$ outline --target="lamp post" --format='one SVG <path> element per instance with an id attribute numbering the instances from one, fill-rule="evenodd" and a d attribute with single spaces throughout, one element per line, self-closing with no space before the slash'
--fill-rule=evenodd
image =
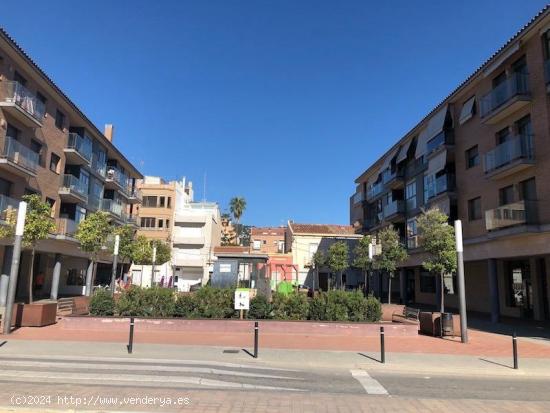
<path id="1" fill-rule="evenodd" d="M 468 343 L 467 322 L 465 292 L 464 266 L 463 253 L 462 224 L 460 220 L 456 220 L 454 224 L 455 230 L 455 235 L 457 258 L 457 275 L 459 298 L 460 326 L 461 324 L 461 343 Z"/>
<path id="2" fill-rule="evenodd" d="M 14 244 L 10 273 L 5 315 L 3 329 L 3 333 L 7 335 L 11 333 L 11 323 L 16 292 L 17 286 L 17 280 L 19 269 L 19 264 L 21 251 L 21 247 L 24 230 L 27 206 L 27 203 L 23 201 L 19 203 L 17 220 L 16 224 Z"/>
<path id="3" fill-rule="evenodd" d="M 113 296 L 115 292 L 115 284 L 118 259 L 119 249 L 120 237 L 117 233 L 117 235 L 115 235 L 115 240 L 113 252 L 113 264 L 112 268 L 111 285 L 111 292 Z"/>
<path id="4" fill-rule="evenodd" d="M 366 293 L 367 297 L 369 295 L 370 279 L 370 274 L 371 270 L 367 270 L 366 274 L 365 275 L 365 285 Z M 374 247 L 371 241 L 368 246 L 368 254 L 369 262 L 371 263 L 370 266 L 372 269 L 372 262 L 374 254 Z"/>
<path id="5" fill-rule="evenodd" d="M 152 261 L 152 270 L 151 283 L 151 287 L 155 281 L 155 267 L 157 250 L 157 246 L 154 244 L 153 243 Z"/>

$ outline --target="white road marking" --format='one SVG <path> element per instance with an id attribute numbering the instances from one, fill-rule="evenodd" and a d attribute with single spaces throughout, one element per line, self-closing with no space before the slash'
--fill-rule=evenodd
<path id="1" fill-rule="evenodd" d="M 350 371 L 353 377 L 362 385 L 365 390 L 367 394 L 388 395 L 387 391 L 378 381 L 374 379 L 364 370 L 355 369 L 351 369 Z"/>

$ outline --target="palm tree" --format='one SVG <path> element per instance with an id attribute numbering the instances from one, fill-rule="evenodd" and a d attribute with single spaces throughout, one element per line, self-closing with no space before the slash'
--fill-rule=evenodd
<path id="1" fill-rule="evenodd" d="M 237 234 L 237 243 L 240 244 L 240 219 L 244 212 L 246 208 L 246 200 L 242 197 L 235 197 L 230 200 L 230 210 L 236 222 Z"/>

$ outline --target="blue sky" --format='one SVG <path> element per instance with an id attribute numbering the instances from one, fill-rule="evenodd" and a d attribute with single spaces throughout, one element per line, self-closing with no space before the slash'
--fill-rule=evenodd
<path id="1" fill-rule="evenodd" d="M 3 5 L 0 23 L 72 99 L 101 129 L 105 123 L 115 123 L 115 143 L 144 174 L 174 179 L 185 175 L 194 182 L 197 200 L 203 199 L 203 178 L 206 173 L 206 199 L 219 202 L 223 210 L 232 196 L 244 196 L 249 204 L 242 221 L 252 225 L 282 225 L 288 218 L 300 222 L 349 223 L 349 196 L 354 192 L 354 179 L 544 6 L 544 1 L 388 1 L 250 0 L 140 1 L 37 1 L 19 0 Z"/>

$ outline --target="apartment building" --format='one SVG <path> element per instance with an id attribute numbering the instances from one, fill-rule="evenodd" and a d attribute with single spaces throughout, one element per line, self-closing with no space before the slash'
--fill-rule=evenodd
<path id="1" fill-rule="evenodd" d="M 312 288 L 328 291 L 331 274 L 329 268 L 321 268 L 318 279 L 316 279 L 313 262 L 313 256 L 317 251 L 321 251 L 326 255 L 330 247 L 333 243 L 341 241 L 346 243 L 350 252 L 350 259 L 353 260 L 353 251 L 357 242 L 362 236 L 355 233 L 353 226 L 343 225 L 315 224 L 304 224 L 288 221 L 287 228 L 285 232 L 285 244 L 286 252 L 292 254 L 292 262 L 298 273 L 298 284 L 305 285 Z M 357 288 L 362 281 L 361 273 L 358 269 L 352 268 L 348 268 L 343 275 L 344 287 Z"/>
<path id="2" fill-rule="evenodd" d="M 293 265 L 293 258 L 291 253 L 285 252 L 285 237 L 286 227 L 251 227 L 250 253 L 268 254 L 269 259 L 267 263 L 268 269 L 267 275 L 271 281 L 272 287 L 274 290 L 280 281 L 290 281 L 297 280 L 297 267 Z"/>
<path id="3" fill-rule="evenodd" d="M 103 210 L 109 213 L 114 224 L 135 224 L 135 205 L 141 201 L 135 189 L 135 180 L 142 175 L 113 144 L 114 128 L 108 124 L 103 132 L 98 129 L 4 30 L 0 30 L 0 216 L 5 219 L 7 211 L 17 209 L 21 197 L 26 194 L 38 194 L 51 205 L 57 228 L 56 233 L 38 244 L 34 272 L 44 274 L 45 282 L 37 296 L 56 299 L 58 295 L 83 295 L 86 274 L 92 271 L 86 254 L 81 251 L 74 235 L 78 224 L 90 211 Z M 2 264 L 2 278 L 0 290 L 4 292 L 10 267 L 12 250 L 8 240 L 1 240 L 0 257 Z M 109 276 L 110 257 L 103 255 L 97 268 L 96 283 Z M 19 277 L 18 298 L 25 298 L 27 290 L 27 277 Z M 24 251 L 21 260 L 21 273 L 26 275 L 30 256 L 29 251 Z M 0 305 L 5 302 L 1 293 Z"/>
<path id="4" fill-rule="evenodd" d="M 469 310 L 491 314 L 491 320 L 496 321 L 502 316 L 550 320 L 550 140 L 550 9 L 546 7 L 517 33 L 388 151 L 355 180 L 356 190 L 350 199 L 350 220 L 358 232 L 375 234 L 380 228 L 391 224 L 398 230 L 409 250 L 410 257 L 400 270 L 399 293 L 402 301 L 432 304 L 443 290 L 448 306 L 458 308 L 454 275 L 449 275 L 441 286 L 437 278 L 422 269 L 423 254 L 418 244 L 416 218 L 422 209 L 436 207 L 447 213 L 451 220 L 462 219 L 465 251 L 466 301 Z"/>

